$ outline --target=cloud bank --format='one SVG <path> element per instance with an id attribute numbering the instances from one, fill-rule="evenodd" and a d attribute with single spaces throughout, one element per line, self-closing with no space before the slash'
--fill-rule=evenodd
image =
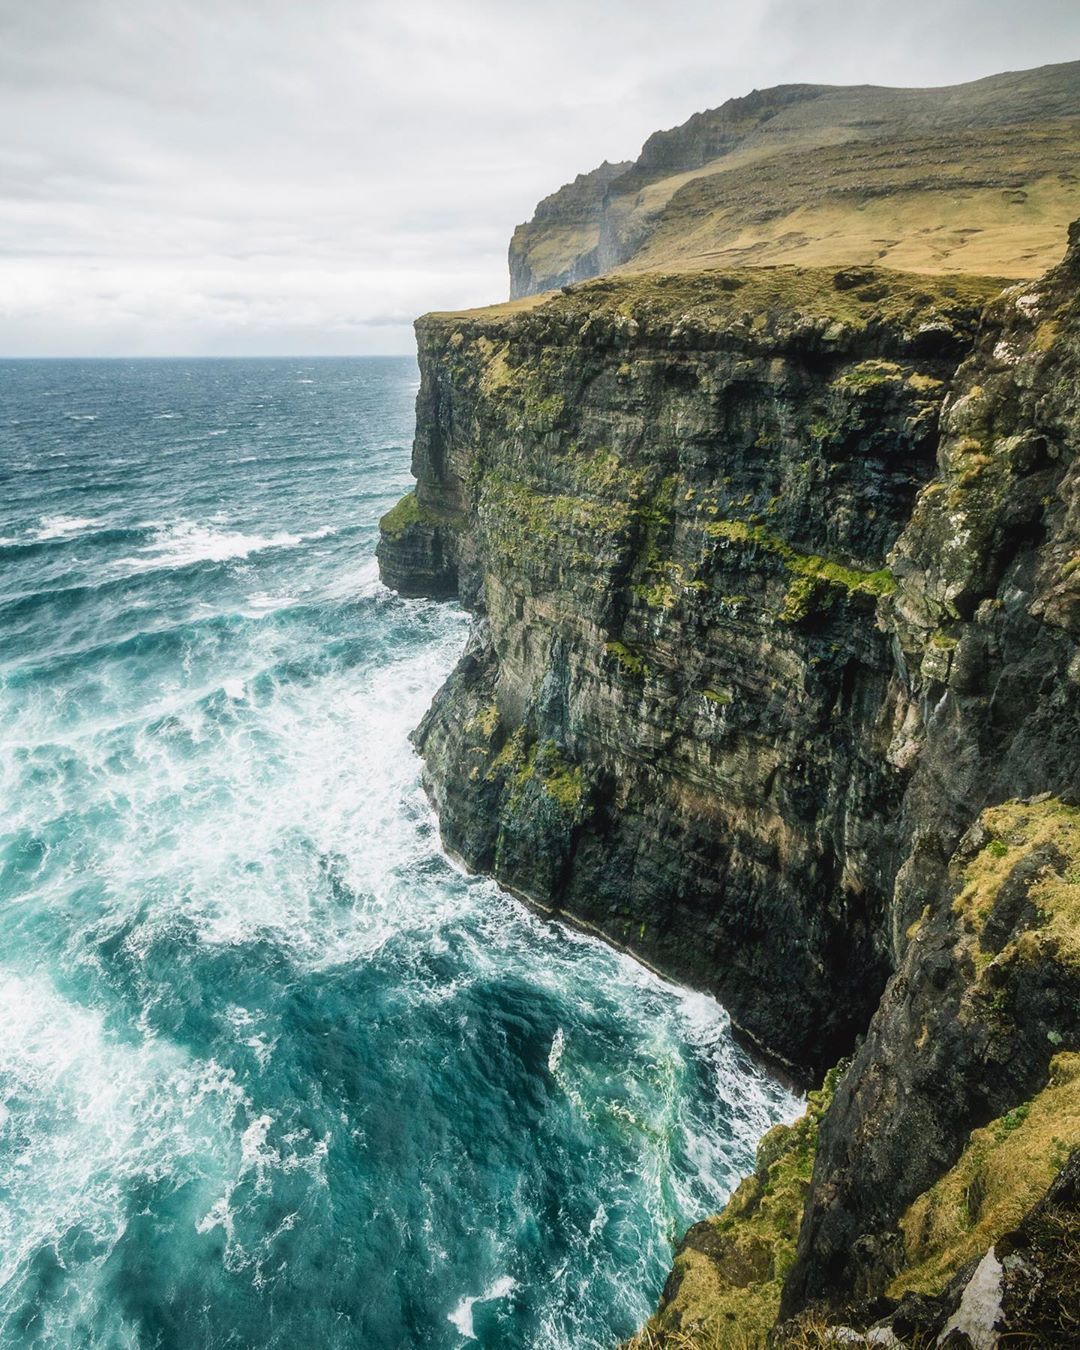
<path id="1" fill-rule="evenodd" d="M 396 0 L 168 0 L 0 0 L 0 355 L 315 354 L 412 351 L 411 320 L 420 311 L 491 302 L 505 297 L 508 236 L 541 196 L 603 159 L 633 158 L 647 134 L 749 89 L 789 81 L 937 85 L 1080 56 L 1080 7 L 1072 0 L 1028 0 L 1021 17 L 1013 0 L 894 1 L 700 0 L 577 0 Z"/>

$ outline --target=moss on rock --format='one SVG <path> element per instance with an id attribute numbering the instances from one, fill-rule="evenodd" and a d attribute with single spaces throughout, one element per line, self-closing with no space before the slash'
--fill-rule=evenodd
<path id="1" fill-rule="evenodd" d="M 410 528 L 417 525 L 432 527 L 444 526 L 449 523 L 442 514 L 420 504 L 415 491 L 410 491 L 388 512 L 380 519 L 379 526 L 383 535 L 392 539 L 400 537 Z"/>
<path id="2" fill-rule="evenodd" d="M 797 622 L 809 615 L 822 588 L 830 587 L 848 594 L 875 597 L 890 594 L 895 588 L 895 581 L 889 569 L 861 569 L 821 556 L 800 551 L 782 539 L 770 533 L 761 525 L 736 519 L 707 521 L 702 528 L 708 537 L 739 546 L 757 547 L 778 557 L 794 579 L 789 587 L 779 617 L 786 622 Z"/>
<path id="3" fill-rule="evenodd" d="M 975 1130 L 959 1161 L 909 1207 L 901 1222 L 905 1247 L 906 1268 L 893 1282 L 888 1292 L 895 1297 L 911 1291 L 936 1295 L 965 1264 L 983 1254 L 1003 1233 L 1015 1227 L 1045 1192 L 1073 1148 L 1080 1144 L 1080 1054 L 1060 1054 L 1052 1060 L 1049 1084 L 1029 1102 L 1020 1104 L 982 1129 Z"/>
<path id="4" fill-rule="evenodd" d="M 1023 926 L 998 955 L 999 960 L 1014 955 L 1031 960 L 1048 948 L 1058 962 L 1080 969 L 1080 808 L 1064 804 L 1054 797 L 1040 801 L 1010 802 L 985 810 L 980 822 L 987 835 L 986 843 L 965 867 L 955 907 L 984 942 L 979 964 L 989 962 L 993 948 L 986 942 L 987 926 L 1001 899 L 1004 888 L 1025 860 L 1034 859 L 1038 865 L 1025 885 L 1024 898 L 1034 911 L 1031 921 Z"/>
<path id="5" fill-rule="evenodd" d="M 624 673 L 636 679 L 645 679 L 651 673 L 649 666 L 640 653 L 618 641 L 610 641 L 605 644 L 606 653 L 613 658 Z"/>
<path id="6" fill-rule="evenodd" d="M 720 1215 L 691 1227 L 681 1244 L 660 1311 L 630 1345 L 635 1350 L 651 1347 L 705 1346 L 719 1350 L 763 1346 L 778 1314 L 783 1281 L 794 1262 L 797 1237 L 816 1154 L 819 1125 L 832 1100 L 843 1066 L 838 1066 L 827 1075 L 821 1089 L 808 1095 L 806 1113 L 791 1125 L 775 1125 L 758 1145 L 755 1172 L 743 1180 Z"/>

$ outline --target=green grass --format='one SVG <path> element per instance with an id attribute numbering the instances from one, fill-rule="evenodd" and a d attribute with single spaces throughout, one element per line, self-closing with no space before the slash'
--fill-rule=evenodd
<path id="1" fill-rule="evenodd" d="M 1008 126 L 967 124 L 912 125 L 908 106 L 901 122 L 891 124 L 888 92 L 848 91 L 842 96 L 866 102 L 866 117 L 878 127 L 873 138 L 853 137 L 851 120 L 830 128 L 812 120 L 800 128 L 797 114 L 785 113 L 786 128 L 742 145 L 729 143 L 725 152 L 689 170 L 636 170 L 610 186 L 606 212 L 618 235 L 635 243 L 623 256 L 620 272 L 695 270 L 718 266 L 884 266 L 922 274 L 967 273 L 1018 279 L 1038 276 L 1062 257 L 1067 226 L 1080 212 L 1075 164 L 1080 153 L 1080 122 L 1058 118 L 1036 96 L 1027 113 Z M 569 204 L 562 215 L 552 210 L 515 233 L 514 247 L 538 278 L 559 281 L 597 248 L 600 212 L 595 206 L 586 221 Z M 1015 106 L 1014 89 L 1000 103 Z"/>
<path id="2" fill-rule="evenodd" d="M 650 667 L 640 654 L 619 641 L 610 641 L 605 644 L 605 649 L 609 656 L 613 657 L 622 671 L 626 674 L 636 679 L 643 679 L 648 677 L 651 672 Z"/>
<path id="3" fill-rule="evenodd" d="M 1005 952 L 1034 959 L 1049 947 L 1058 962 L 1080 970 L 1080 809 L 1051 798 L 1041 802 L 1008 802 L 984 811 L 981 819 L 991 836 L 984 848 L 964 869 L 955 906 L 973 933 L 980 934 L 999 892 L 1015 866 L 1035 848 L 1051 845 L 1068 860 L 1061 874 L 1050 869 L 1033 883 L 1028 895 L 1040 918 L 1011 941 Z M 976 964 L 988 965 L 990 957 L 979 952 Z"/>
<path id="4" fill-rule="evenodd" d="M 609 501 L 566 493 L 544 492 L 492 472 L 482 481 L 478 507 L 479 518 L 496 556 L 520 564 L 544 554 L 551 543 L 569 536 L 584 536 L 591 546 L 613 543 L 629 526 L 633 518 L 633 509 L 627 502 Z"/>
<path id="5" fill-rule="evenodd" d="M 860 569 L 817 555 L 801 552 L 759 525 L 740 520 L 715 520 L 704 524 L 703 529 L 709 537 L 739 546 L 759 548 L 778 557 L 793 577 L 779 615 L 782 621 L 795 623 L 805 618 L 816 608 L 820 588 L 834 588 L 845 593 L 877 597 L 891 593 L 895 588 L 895 580 L 888 569 Z"/>
<path id="6" fill-rule="evenodd" d="M 380 519 L 379 526 L 382 534 L 390 539 L 398 538 L 413 526 L 421 525 L 433 527 L 449 525 L 446 517 L 420 504 L 414 491 L 407 494 L 388 512 Z"/>
<path id="7" fill-rule="evenodd" d="M 1058 1054 L 1051 1063 L 1049 1084 L 1038 1094 L 972 1134 L 957 1164 L 908 1208 L 901 1222 L 905 1245 L 906 1264 L 888 1291 L 895 1298 L 908 1291 L 936 1294 L 967 1261 L 982 1255 L 1002 1234 L 1014 1228 L 1045 1191 L 1073 1148 L 1080 1146 L 1080 1054 Z"/>
<path id="8" fill-rule="evenodd" d="M 616 274 L 586 282 L 567 292 L 468 311 L 428 314 L 418 322 L 422 340 L 484 337 L 497 346 L 516 325 L 532 324 L 539 319 L 576 331 L 589 320 L 598 337 L 611 325 L 624 341 L 646 328 L 674 326 L 704 338 L 735 332 L 752 341 L 754 333 L 806 324 L 838 339 L 846 331 L 893 325 L 909 331 L 923 322 L 972 322 L 985 303 L 1005 285 L 1003 279 L 964 275 L 920 276 L 877 268 L 863 269 L 864 285 L 838 288 L 836 268 L 778 267 L 703 270 L 690 273 Z"/>
<path id="9" fill-rule="evenodd" d="M 523 732 L 519 731 L 504 747 L 492 763 L 488 773 L 489 780 L 502 773 L 506 773 L 509 792 L 507 803 L 510 812 L 519 811 L 530 786 L 537 788 L 563 815 L 573 818 L 577 816 L 585 799 L 586 789 L 581 767 L 567 762 L 555 742 L 550 740 L 527 746 Z"/>
<path id="10" fill-rule="evenodd" d="M 840 1065 L 827 1075 L 821 1091 L 809 1093 L 806 1113 L 792 1125 L 776 1125 L 760 1140 L 754 1173 L 743 1180 L 722 1213 L 696 1228 L 676 1259 L 674 1273 L 679 1285 L 671 1302 L 649 1322 L 632 1345 L 734 1347 L 762 1347 L 778 1313 L 783 1280 L 794 1263 L 797 1236 L 815 1159 L 820 1122 L 832 1099 L 841 1071 Z"/>

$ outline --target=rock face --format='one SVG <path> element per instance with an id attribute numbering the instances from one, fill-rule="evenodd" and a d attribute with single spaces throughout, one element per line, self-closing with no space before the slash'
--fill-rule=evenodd
<path id="1" fill-rule="evenodd" d="M 601 238 L 607 189 L 633 166 L 630 161 L 615 164 L 605 163 L 589 173 L 580 175 L 574 181 L 540 202 L 529 225 L 519 227 L 510 246 L 509 259 L 512 299 L 530 295 L 597 276 L 607 265 L 601 251 Z"/>
<path id="2" fill-rule="evenodd" d="M 383 523 L 382 575 L 403 590 L 457 593 L 477 615 L 470 646 L 415 736 L 448 847 L 532 901 L 593 927 L 667 972 L 717 992 L 750 1040 L 811 1078 L 853 1053 L 796 1145 L 760 1159 L 755 1196 L 693 1239 L 656 1331 L 723 1330 L 748 1289 L 747 1327 L 820 1313 L 858 1327 L 939 1296 L 1039 1199 L 1080 1134 L 1075 1098 L 1080 1037 L 1080 629 L 1080 233 L 1062 264 L 1039 282 L 1007 291 L 979 278 L 923 278 L 871 269 L 781 269 L 596 280 L 535 306 L 426 317 L 418 326 L 422 378 L 413 469 L 419 486 Z"/>
<path id="3" fill-rule="evenodd" d="M 634 164 L 604 165 L 544 199 L 530 222 L 517 227 L 510 246 L 511 297 L 535 294 L 619 268 L 632 271 L 772 264 L 885 265 L 928 273 L 962 271 L 1015 278 L 1036 276 L 1060 258 L 1065 226 L 1080 210 L 1075 164 L 1080 147 L 1080 63 L 1073 62 L 937 89 L 789 85 L 754 92 L 693 116 L 681 126 L 651 135 Z"/>
<path id="4" fill-rule="evenodd" d="M 668 971 L 719 992 L 739 1025 L 769 1052 L 815 1074 L 834 1062 L 875 1007 L 892 960 L 886 904 L 897 864 L 901 777 L 887 760 L 897 677 L 887 640 L 872 621 L 877 597 L 894 584 L 883 564 L 933 467 L 936 421 L 947 377 L 970 344 L 987 285 L 925 283 L 865 270 L 590 285 L 522 315 L 431 317 L 419 325 L 422 380 L 414 467 L 419 485 L 406 536 L 384 527 L 383 575 L 406 588 L 430 577 L 433 557 L 453 560 L 463 601 L 483 615 L 469 652 L 417 733 L 447 844 L 468 862 L 542 905 L 567 912 Z M 403 577 L 405 537 L 422 570 Z"/>
<path id="5" fill-rule="evenodd" d="M 787 1299 L 792 1307 L 815 1297 L 881 1293 L 899 1257 L 888 1249 L 906 1207 L 956 1159 L 970 1131 L 1026 1100 L 1046 1083 L 1054 1049 L 1080 1047 L 1080 1001 L 1075 950 L 1080 874 L 1069 860 L 1076 806 L 1080 799 L 1080 488 L 1076 458 L 1080 444 L 1080 233 L 1074 228 L 1066 262 L 1037 285 L 1011 291 L 989 308 L 977 352 L 959 369 L 945 417 L 936 476 L 923 491 L 890 562 L 899 587 L 882 605 L 882 622 L 895 637 L 897 664 L 903 671 L 915 766 L 903 802 L 903 830 L 910 848 L 897 876 L 891 910 L 897 969 L 823 1129 L 815 1179 Z M 972 905 L 964 871 L 988 851 L 1010 866 L 979 905 Z M 1053 910 L 1044 877 L 1067 875 L 1065 916 L 1049 934 L 1039 920 Z M 1005 809 L 978 825 L 976 815 L 986 804 L 1047 792 L 1058 801 Z"/>

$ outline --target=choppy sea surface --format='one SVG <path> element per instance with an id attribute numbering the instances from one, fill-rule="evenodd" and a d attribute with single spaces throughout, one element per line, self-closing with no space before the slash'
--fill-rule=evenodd
<path id="1" fill-rule="evenodd" d="M 610 1347 L 648 1316 L 684 1226 L 721 1205 L 765 1129 L 796 1106 L 732 1045 L 724 1013 L 708 998 L 668 985 L 606 946 L 531 915 L 487 881 L 462 875 L 443 855 L 407 737 L 462 648 L 467 620 L 453 605 L 401 600 L 380 586 L 373 558 L 378 518 L 406 488 L 417 371 L 411 360 L 0 362 L 0 1345 L 7 1347 L 545 1347 Z"/>

